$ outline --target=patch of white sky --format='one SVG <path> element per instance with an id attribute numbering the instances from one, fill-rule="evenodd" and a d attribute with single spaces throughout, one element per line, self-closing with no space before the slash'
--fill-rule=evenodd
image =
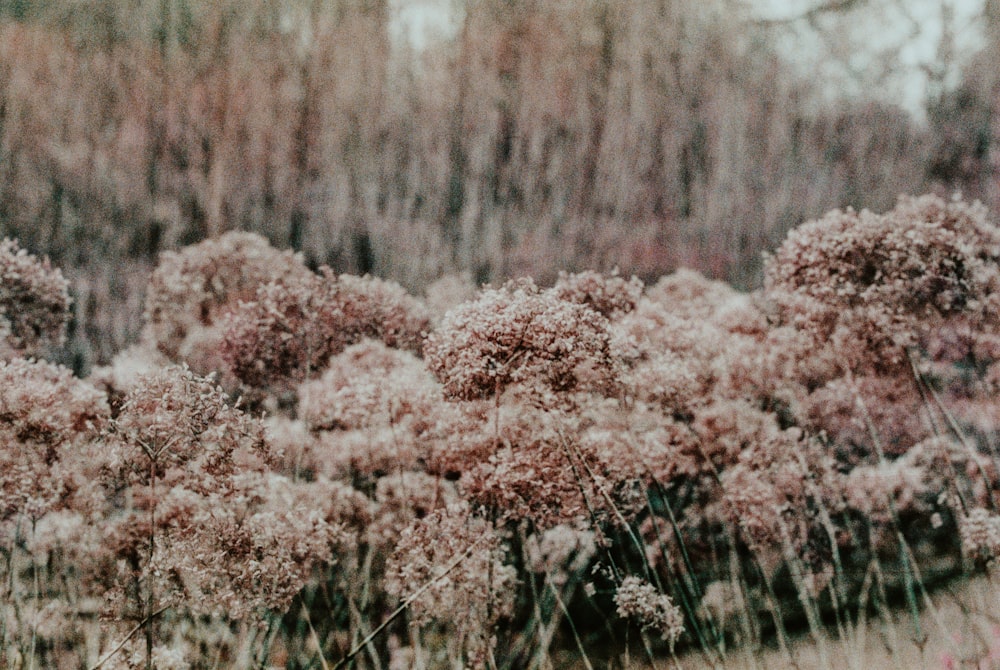
<path id="1" fill-rule="evenodd" d="M 773 23 L 770 34 L 777 49 L 806 76 L 824 83 L 829 96 L 866 96 L 897 104 L 921 119 L 925 103 L 936 89 L 956 84 L 962 67 L 981 47 L 983 39 L 981 16 L 984 0 L 860 0 L 852 9 L 819 13 L 807 20 L 808 11 L 830 0 L 729 0 L 744 5 L 756 19 Z M 435 39 L 447 39 L 458 31 L 460 20 L 460 2 L 456 0 L 393 0 L 393 31 L 398 39 L 405 39 L 418 50 Z"/>
<path id="2" fill-rule="evenodd" d="M 787 60 L 825 83 L 830 95 L 866 96 L 897 104 L 921 119 L 926 101 L 940 90 L 955 86 L 959 81 L 962 69 L 983 46 L 983 0 L 863 0 L 849 10 L 818 13 L 809 21 L 802 17 L 822 0 L 753 0 L 759 18 L 776 21 L 779 27 L 773 32 L 776 46 Z"/>

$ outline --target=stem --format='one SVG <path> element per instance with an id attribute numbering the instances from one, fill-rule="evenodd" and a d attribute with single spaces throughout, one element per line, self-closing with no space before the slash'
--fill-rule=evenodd
<path id="1" fill-rule="evenodd" d="M 150 458 L 150 502 L 149 558 L 147 564 L 147 569 L 149 573 L 148 588 L 145 609 L 145 616 L 146 663 L 146 670 L 152 670 L 153 631 L 152 626 L 152 616 L 148 614 L 152 612 L 154 596 L 153 567 L 155 547 L 155 508 L 156 504 L 155 483 L 155 458 Z"/>
<path id="2" fill-rule="evenodd" d="M 29 664 L 28 666 L 29 670 L 33 670 L 35 666 L 35 654 L 37 642 L 37 633 L 38 621 L 41 605 L 39 577 L 38 573 L 39 569 L 34 552 L 29 552 L 31 555 L 31 563 L 33 578 L 35 605 L 35 610 L 33 618 L 30 647 Z M 36 520 L 32 517 L 31 524 L 31 529 L 32 539 L 34 540 L 36 532 Z"/>
<path id="3" fill-rule="evenodd" d="M 302 604 L 302 609 L 303 615 L 309 629 L 310 633 L 313 638 L 316 645 L 319 658 L 323 670 L 330 670 L 329 666 L 324 656 L 321 642 L 314 628 L 307 608 L 304 602 Z"/>
<path id="4" fill-rule="evenodd" d="M 580 658 L 587 670 L 594 670 L 585 651 L 581 638 L 565 603 L 557 590 L 549 578 L 549 575 L 546 571 L 546 583 L 549 587 L 562 611 L 573 635 L 574 641 L 580 654 Z"/>
<path id="5" fill-rule="evenodd" d="M 98 670 L 119 651 L 123 648 L 126 643 L 150 620 L 166 611 L 170 606 L 164 606 L 152 613 L 145 619 L 141 621 L 107 654 L 94 665 L 89 668 L 89 670 Z"/>

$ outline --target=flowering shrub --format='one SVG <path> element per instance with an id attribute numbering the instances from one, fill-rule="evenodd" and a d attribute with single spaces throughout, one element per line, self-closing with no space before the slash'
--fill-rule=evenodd
<path id="1" fill-rule="evenodd" d="M 62 505 L 81 484 L 77 453 L 107 425 L 110 411 L 102 393 L 86 382 L 75 378 L 68 369 L 41 361 L 16 358 L 0 362 L 0 470 L 5 474 L 0 480 L 0 529 L 5 529 L 9 520 L 23 514 L 33 522 Z"/>
<path id="2" fill-rule="evenodd" d="M 432 621 L 448 622 L 454 629 L 460 656 L 472 667 L 487 667 L 486 658 L 495 643 L 491 630 L 501 618 L 509 615 L 513 604 L 511 587 L 514 581 L 513 569 L 503 563 L 503 552 L 500 539 L 488 522 L 471 514 L 466 506 L 454 505 L 435 512 L 404 529 L 387 569 L 386 586 L 388 592 L 406 600 L 413 599 L 410 607 L 415 625 L 424 625 Z M 455 612 L 462 612 L 463 617 L 455 618 Z M 418 593 L 417 586 L 428 588 Z"/>
<path id="3" fill-rule="evenodd" d="M 637 304 L 643 291 L 643 283 L 634 276 L 628 280 L 620 277 L 616 268 L 609 276 L 590 271 L 586 271 L 572 274 L 561 272 L 554 288 L 554 293 L 561 299 L 588 306 L 608 319 L 612 320 L 633 310 Z"/>
<path id="4" fill-rule="evenodd" d="M 896 208 L 882 216 L 868 211 L 838 210 L 794 230 L 767 263 L 765 287 L 769 298 L 779 306 L 783 320 L 811 333 L 819 343 L 829 340 L 850 366 L 869 364 L 882 371 L 905 363 L 904 348 L 915 346 L 931 327 L 961 312 L 980 309 L 997 287 L 997 230 L 985 222 L 985 209 L 960 202 L 947 203 L 931 195 L 920 198 L 902 198 Z"/>
<path id="5" fill-rule="evenodd" d="M 429 368 L 443 385 L 447 397 L 465 400 L 495 396 L 510 388 L 542 398 L 551 394 L 579 390 L 601 390 L 609 392 L 615 388 L 617 364 L 612 351 L 607 319 L 586 306 L 561 299 L 557 292 L 539 290 L 531 280 L 521 280 L 497 289 L 485 289 L 476 300 L 459 306 L 448 314 L 436 330 L 430 334 L 424 347 L 424 356 Z"/>
<path id="6" fill-rule="evenodd" d="M 674 604 L 668 595 L 658 593 L 654 586 L 634 576 L 629 576 L 624 579 L 616 591 L 614 599 L 618 614 L 624 618 L 633 619 L 645 629 L 655 630 L 672 647 L 684 631 L 683 617 L 679 608 Z"/>
<path id="7" fill-rule="evenodd" d="M 0 244 L 0 355 L 7 359 L 13 351 L 26 356 L 43 354 L 45 350 L 62 344 L 70 314 L 71 301 L 68 290 L 69 284 L 59 269 L 52 268 L 48 259 L 39 260 L 20 247 L 16 241 L 5 238 Z"/>
<path id="8" fill-rule="evenodd" d="M 320 275 L 308 274 L 266 284 L 259 288 L 253 300 L 243 302 L 228 318 L 220 351 L 231 371 L 245 384 L 256 387 L 288 385 L 302 381 L 325 368 L 331 356 L 340 352 L 348 345 L 367 337 L 381 340 L 388 346 L 418 351 L 425 330 L 429 327 L 429 317 L 423 305 L 396 284 L 368 277 L 337 276 L 327 268 L 322 268 Z"/>
<path id="9" fill-rule="evenodd" d="M 420 360 L 410 353 L 391 348 L 375 340 L 366 340 L 349 347 L 332 358 L 321 377 L 304 383 L 299 388 L 299 415 L 312 430 L 371 428 L 375 426 L 397 424 L 406 417 L 423 420 L 433 413 L 435 402 L 442 400 L 439 388 Z"/>
<path id="10" fill-rule="evenodd" d="M 198 376 L 186 368 L 173 366 L 146 378 L 143 385 L 129 394 L 112 424 L 108 438 L 110 450 L 109 471 L 117 484 L 153 486 L 161 482 L 168 486 L 176 482 L 206 492 L 211 491 L 229 476 L 259 459 L 266 461 L 269 457 L 260 422 L 230 404 L 224 392 L 209 380 Z"/>
<path id="11" fill-rule="evenodd" d="M 303 277 L 308 273 L 300 255 L 274 249 L 259 235 L 241 232 L 229 232 L 217 238 L 208 240 L 175 252 L 164 252 L 150 279 L 146 293 L 144 339 L 174 362 L 188 361 L 201 363 L 204 358 L 210 358 L 222 341 L 219 326 L 224 316 L 242 301 L 253 299 L 259 286 L 275 281 Z"/>
<path id="12" fill-rule="evenodd" d="M 252 300 L 240 304 L 227 320 L 220 349 L 221 354 L 232 373 L 244 384 L 259 387 L 283 383 L 287 385 L 302 381 L 315 371 L 321 370 L 332 355 L 341 351 L 347 343 L 347 338 L 341 327 L 343 319 L 338 306 L 328 298 L 324 277 L 308 274 L 260 286 Z"/>

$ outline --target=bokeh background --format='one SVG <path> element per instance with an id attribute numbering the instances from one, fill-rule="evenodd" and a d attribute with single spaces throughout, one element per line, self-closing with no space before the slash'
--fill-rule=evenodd
<path id="1" fill-rule="evenodd" d="M 0 236 L 16 237 L 31 253 L 48 255 L 72 282 L 74 317 L 64 362 L 82 374 L 110 358 L 139 335 L 145 280 L 159 253 L 237 228 L 264 234 L 273 245 L 301 250 L 310 265 L 394 279 L 415 293 L 444 274 L 466 273 L 480 283 L 529 274 L 544 284 L 561 271 L 618 269 L 649 281 L 684 265 L 744 289 L 759 286 L 763 252 L 774 248 L 789 229 L 836 206 L 890 210 L 900 193 L 956 193 L 1000 211 L 1000 0 L 454 0 L 0 0 Z"/>

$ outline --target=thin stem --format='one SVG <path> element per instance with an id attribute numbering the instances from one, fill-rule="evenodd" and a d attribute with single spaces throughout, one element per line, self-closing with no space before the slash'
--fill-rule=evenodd
<path id="1" fill-rule="evenodd" d="M 549 574 L 546 572 L 546 582 L 553 594 L 570 628 L 581 659 L 587 670 L 594 670 L 585 651 L 582 641 L 566 605 L 554 585 L 549 578 Z"/>
<path id="2" fill-rule="evenodd" d="M 141 621 L 110 651 L 94 665 L 89 668 L 89 670 L 98 670 L 119 651 L 123 648 L 126 643 L 141 629 L 146 625 L 147 621 L 152 619 L 169 609 L 169 606 L 164 606 L 152 613 L 145 619 Z"/>
<path id="3" fill-rule="evenodd" d="M 302 604 L 302 612 L 312 637 L 317 648 L 317 652 L 319 656 L 320 663 L 323 669 L 324 670 L 330 670 L 327 662 L 324 656 L 321 642 L 314 628 L 307 608 L 304 602 Z"/>

